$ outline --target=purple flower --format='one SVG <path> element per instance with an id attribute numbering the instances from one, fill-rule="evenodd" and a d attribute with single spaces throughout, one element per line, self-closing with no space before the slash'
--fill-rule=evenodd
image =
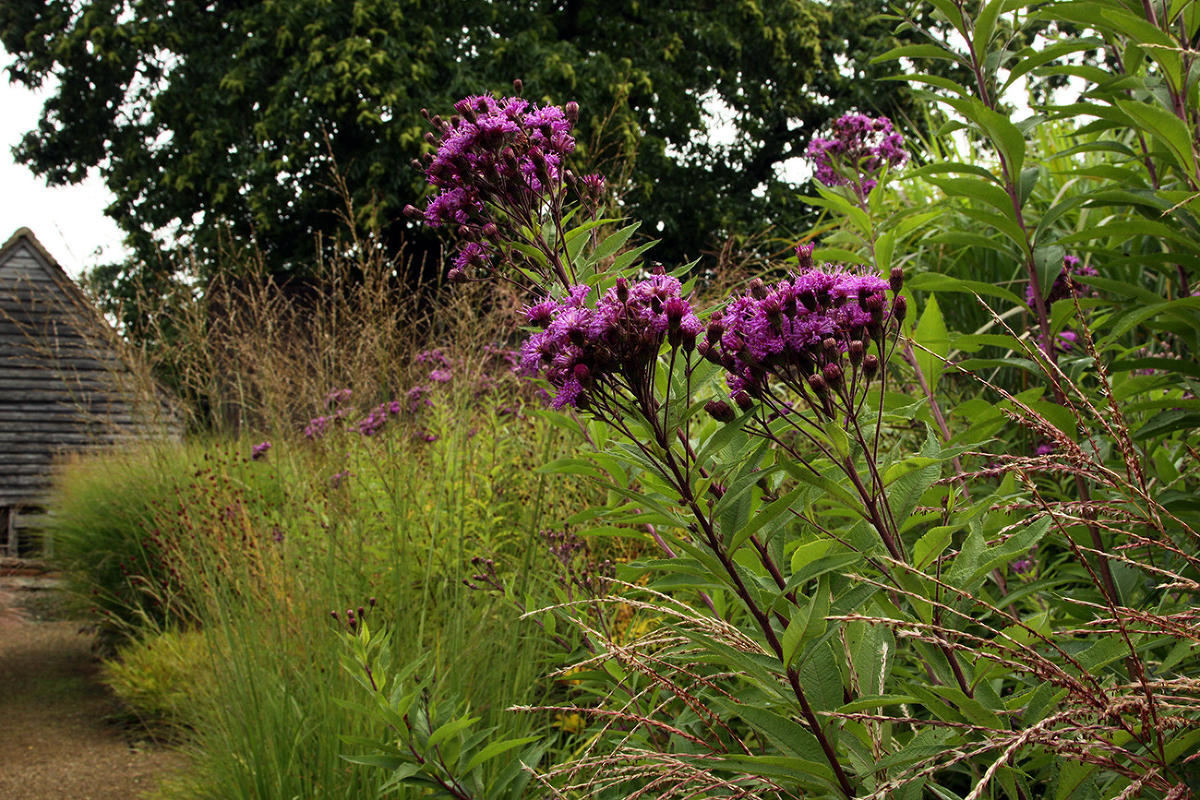
<path id="1" fill-rule="evenodd" d="M 434 405 L 428 395 L 430 391 L 429 387 L 422 385 L 418 385 L 409 389 L 405 396 L 409 413 L 415 414 L 425 407 Z"/>
<path id="2" fill-rule="evenodd" d="M 746 390 L 753 395 L 761 392 L 772 374 L 794 381 L 806 377 L 849 350 L 851 341 L 879 340 L 886 312 L 886 280 L 828 264 L 824 269 L 810 269 L 770 286 L 756 282 L 749 293 L 736 298 L 710 322 L 702 354 L 727 369 L 730 393 Z M 826 340 L 832 340 L 833 352 L 828 351 Z"/>
<path id="3" fill-rule="evenodd" d="M 357 432 L 364 436 L 373 436 L 387 423 L 389 416 L 389 403 L 381 403 L 356 424 L 354 427 Z"/>
<path id="4" fill-rule="evenodd" d="M 340 487 L 344 480 L 352 474 L 349 470 L 342 470 L 332 475 L 329 480 L 331 487 L 335 489 Z"/>
<path id="5" fill-rule="evenodd" d="M 1057 448 L 1053 443 L 1044 441 L 1036 445 L 1034 452 L 1036 456 L 1041 457 L 1050 455 L 1056 452 Z"/>
<path id="6" fill-rule="evenodd" d="M 352 393 L 349 387 L 332 391 L 325 396 L 324 401 L 324 407 L 329 408 L 332 406 L 340 406 L 350 399 Z"/>
<path id="7" fill-rule="evenodd" d="M 1020 558 L 1009 563 L 1009 568 L 1015 575 L 1022 575 L 1031 571 L 1034 566 L 1034 560 L 1027 558 Z"/>
<path id="8" fill-rule="evenodd" d="M 604 197 L 606 190 L 606 183 L 605 179 L 602 175 L 593 173 L 583 176 L 580 180 L 580 189 L 585 199 L 596 201 Z"/>
<path id="9" fill-rule="evenodd" d="M 518 370 L 523 375 L 543 374 L 556 391 L 551 403 L 553 408 L 585 406 L 588 392 L 620 374 L 632 385 L 638 382 L 656 357 L 665 339 L 673 346 L 692 347 L 703 327 L 687 302 L 680 296 L 681 286 L 677 279 L 666 275 L 654 275 L 647 279 L 631 283 L 620 277 L 592 309 L 583 303 L 588 291 L 586 286 L 575 286 L 565 300 L 541 303 L 528 310 L 527 318 L 544 326 L 544 330 L 532 334 L 523 345 Z"/>
<path id="10" fill-rule="evenodd" d="M 860 197 L 865 197 L 877 184 L 875 177 L 885 166 L 894 167 L 904 163 L 908 158 L 902 136 L 893 130 L 892 122 L 886 117 L 873 118 L 860 114 L 847 114 L 832 122 L 833 138 L 813 137 L 805 153 L 814 161 L 816 179 L 828 186 L 834 186 L 851 184 Z"/>
<path id="11" fill-rule="evenodd" d="M 437 148 L 426 167 L 427 182 L 438 191 L 422 212 L 416 209 L 405 209 L 410 216 L 422 216 L 429 226 L 454 225 L 476 235 L 457 254 L 453 271 L 457 277 L 468 277 L 473 269 L 487 268 L 492 256 L 485 230 L 490 225 L 493 233 L 498 220 L 513 216 L 524 220 L 547 194 L 562 192 L 563 159 L 576 148 L 570 132 L 572 125 L 563 109 L 555 106 L 537 107 L 518 97 L 469 96 L 454 104 L 458 114 L 449 121 L 434 117 L 434 137 Z M 499 217 L 494 216 L 493 207 L 502 210 Z"/>
<path id="12" fill-rule="evenodd" d="M 432 370 L 429 374 L 429 379 L 436 383 L 446 383 L 452 380 L 453 374 L 452 370 L 441 368 Z"/>
<path id="13" fill-rule="evenodd" d="M 334 418 L 333 416 L 318 416 L 309 421 L 304 430 L 305 437 L 309 439 L 314 439 L 322 437 L 325 434 L 329 424 Z"/>
<path id="14" fill-rule="evenodd" d="M 454 259 L 454 267 L 464 272 L 472 270 L 484 270 L 490 266 L 492 258 L 491 248 L 486 242 L 466 242 Z"/>
<path id="15" fill-rule="evenodd" d="M 452 365 L 451 361 L 445 354 L 441 348 L 431 348 L 419 352 L 415 357 L 415 361 L 419 364 L 426 364 L 439 367 L 449 367 Z"/>
<path id="16" fill-rule="evenodd" d="M 272 446 L 270 441 L 263 441 L 253 446 L 251 452 L 251 460 L 257 461 L 265 458 L 268 451 Z"/>

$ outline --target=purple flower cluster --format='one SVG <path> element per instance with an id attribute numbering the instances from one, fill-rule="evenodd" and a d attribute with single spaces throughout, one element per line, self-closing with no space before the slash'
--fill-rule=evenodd
<path id="1" fill-rule="evenodd" d="M 272 445 L 270 441 L 264 441 L 252 446 L 250 459 L 256 461 L 265 459 L 267 453 Z"/>
<path id="2" fill-rule="evenodd" d="M 419 351 L 415 357 L 416 364 L 429 365 L 436 368 L 449 368 L 453 365 L 450 359 L 441 348 L 433 348 Z"/>
<path id="3" fill-rule="evenodd" d="M 323 437 L 327 430 L 330 423 L 336 418 L 330 415 L 323 415 L 311 419 L 307 424 L 304 430 L 305 437 L 309 439 L 315 439 Z"/>
<path id="4" fill-rule="evenodd" d="M 662 274 L 632 283 L 620 277 L 592 309 L 584 304 L 589 287 L 576 285 L 564 301 L 548 299 L 526 309 L 528 323 L 544 329 L 530 336 L 523 346 L 520 367 L 523 374 L 533 375 L 541 371 L 556 392 L 551 404 L 555 409 L 565 406 L 586 407 L 590 390 L 616 375 L 622 375 L 632 384 L 641 379 L 666 339 L 674 346 L 692 347 L 703 326 L 681 294 L 681 285 L 677 279 Z"/>
<path id="5" fill-rule="evenodd" d="M 334 390 L 327 394 L 324 400 L 324 408 L 336 407 L 340 407 L 351 399 L 352 392 L 348 387 L 342 389 Z"/>
<path id="6" fill-rule="evenodd" d="M 381 403 L 369 412 L 368 415 L 355 424 L 354 430 L 365 436 L 374 436 L 386 424 L 390 417 L 400 414 L 403 405 L 398 401 L 393 401 Z"/>
<path id="7" fill-rule="evenodd" d="M 859 195 L 864 197 L 877 185 L 876 176 L 884 166 L 894 167 L 904 163 L 908 157 L 902 136 L 893 130 L 892 122 L 886 117 L 873 118 L 860 114 L 846 114 L 833 122 L 833 138 L 813 137 L 805 153 L 815 163 L 817 180 L 828 186 L 852 184 Z"/>
<path id="8" fill-rule="evenodd" d="M 565 157 L 576 148 L 570 132 L 578 106 L 569 103 L 566 110 L 554 106 L 538 107 L 519 97 L 470 96 L 455 104 L 456 115 L 449 120 L 432 117 L 433 131 L 426 138 L 437 147 L 425 170 L 428 181 L 438 192 L 423 212 L 408 206 L 406 214 L 422 217 L 429 226 L 452 225 L 467 241 L 457 254 L 450 278 L 457 279 L 474 269 L 487 269 L 494 254 L 488 240 L 497 235 L 495 209 L 524 218 L 541 205 L 546 192 L 561 188 Z"/>
<path id="9" fill-rule="evenodd" d="M 424 385 L 416 385 L 409 389 L 405 396 L 408 410 L 410 414 L 416 414 L 425 407 L 433 407 L 433 401 L 429 398 L 430 388 Z"/>
<path id="10" fill-rule="evenodd" d="M 847 352 L 855 366 L 861 363 L 879 365 L 876 356 L 865 353 L 867 343 L 881 340 L 884 322 L 890 316 L 885 295 L 889 281 L 833 265 L 821 269 L 809 268 L 769 287 L 756 279 L 748 293 L 735 299 L 710 321 L 704 341 L 699 346 L 700 353 L 727 370 L 729 388 L 735 396 L 744 391 L 755 397 L 762 393 L 772 373 L 792 382 L 814 376 L 819 369 L 830 372 L 823 378 L 831 383 L 842 375 L 836 362 Z M 902 297 L 897 297 L 893 310 L 902 315 Z M 803 262 L 809 254 L 800 253 Z"/>
<path id="11" fill-rule="evenodd" d="M 1071 255 L 1065 255 L 1063 261 L 1062 269 L 1056 277 L 1044 299 L 1047 309 L 1055 301 L 1072 296 L 1072 286 L 1074 290 L 1074 296 L 1084 296 L 1091 293 L 1090 287 L 1086 287 L 1072 280 L 1076 276 L 1094 276 L 1098 274 L 1094 267 L 1083 264 L 1079 258 Z M 1031 308 L 1035 306 L 1034 289 L 1033 284 L 1028 284 L 1026 292 L 1026 302 Z"/>

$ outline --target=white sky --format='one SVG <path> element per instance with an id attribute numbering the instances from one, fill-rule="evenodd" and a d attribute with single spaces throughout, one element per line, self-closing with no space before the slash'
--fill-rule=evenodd
<path id="1" fill-rule="evenodd" d="M 77 277 L 87 268 L 124 259 L 128 254 L 117 225 L 103 213 L 113 197 L 94 173 L 82 184 L 51 188 L 26 167 L 15 163 L 11 152 L 23 134 L 36 126 L 47 91 L 33 92 L 8 82 L 7 68 L 13 59 L 0 47 L 0 245 L 20 227 L 29 227 L 38 239 L 72 277 Z"/>

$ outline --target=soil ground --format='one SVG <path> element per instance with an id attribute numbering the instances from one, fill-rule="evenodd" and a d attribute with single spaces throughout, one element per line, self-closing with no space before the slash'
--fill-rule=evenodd
<path id="1" fill-rule="evenodd" d="M 154 787 L 156 776 L 185 766 L 183 755 L 147 740 L 143 731 L 119 722 L 122 713 L 114 697 L 98 681 L 99 660 L 93 649 L 93 636 L 81 621 L 64 619 L 55 576 L 19 565 L 0 565 L 0 798 L 10 800 L 133 800 Z"/>

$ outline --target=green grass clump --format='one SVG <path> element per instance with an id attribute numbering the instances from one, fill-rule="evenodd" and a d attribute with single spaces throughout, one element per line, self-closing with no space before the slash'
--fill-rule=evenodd
<path id="1" fill-rule="evenodd" d="M 389 734 L 378 719 L 351 707 L 364 701 L 361 689 L 343 669 L 347 610 L 364 610 L 373 627 L 387 627 L 403 659 L 422 660 L 433 694 L 470 705 L 473 713 L 511 737 L 539 733 L 546 720 L 505 711 L 512 705 L 536 703 L 545 697 L 547 664 L 559 646 L 520 615 L 520 603 L 539 595 L 538 583 L 554 572 L 538 532 L 582 503 L 560 484 L 551 503 L 537 466 L 564 450 L 566 433 L 535 418 L 515 416 L 447 394 L 414 421 L 400 414 L 372 437 L 348 431 L 356 416 L 348 413 L 317 440 L 279 434 L 262 460 L 249 458 L 256 437 L 149 449 L 69 465 L 62 477 L 52 535 L 74 589 L 110 629 L 125 636 L 119 659 L 105 669 L 110 684 L 140 715 L 172 719 L 185 732 L 193 769 L 162 790 L 174 798 L 376 797 L 389 775 L 344 760 L 360 751 L 344 742 L 348 738 L 385 741 Z M 469 588 L 475 557 L 493 560 L 505 593 Z"/>

